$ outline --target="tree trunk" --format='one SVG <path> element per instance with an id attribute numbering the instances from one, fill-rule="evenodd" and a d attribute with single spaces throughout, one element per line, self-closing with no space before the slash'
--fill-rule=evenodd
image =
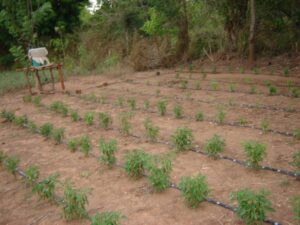
<path id="1" fill-rule="evenodd" d="M 179 29 L 178 34 L 178 41 L 177 45 L 176 54 L 177 59 L 181 59 L 188 51 L 189 45 L 189 37 L 188 30 L 189 32 L 188 24 L 187 9 L 186 0 L 181 0 L 180 3 L 180 7 L 182 8 L 182 12 L 181 10 L 178 22 Z"/>
<path id="2" fill-rule="evenodd" d="M 255 57 L 255 39 L 256 21 L 256 11 L 255 0 L 250 0 L 251 19 L 250 27 L 249 42 L 249 65 L 252 67 L 254 65 Z"/>

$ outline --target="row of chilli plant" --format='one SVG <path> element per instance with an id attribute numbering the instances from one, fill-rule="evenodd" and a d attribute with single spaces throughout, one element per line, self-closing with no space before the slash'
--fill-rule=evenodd
<path id="1" fill-rule="evenodd" d="M 206 140 L 203 147 L 203 152 L 194 142 L 194 136 L 191 129 L 184 127 L 177 129 L 174 135 L 171 137 L 171 145 L 179 151 L 191 150 L 195 152 L 203 154 L 215 159 L 225 159 L 243 166 L 255 169 L 263 169 L 299 178 L 300 176 L 300 149 L 294 153 L 293 160 L 290 164 L 296 168 L 294 172 L 260 165 L 266 156 L 267 154 L 267 149 L 265 144 L 252 140 L 241 143 L 245 153 L 247 160 L 246 162 L 226 156 L 220 155 L 225 151 L 226 145 L 226 141 L 218 135 L 215 134 L 212 138 Z M 95 125 L 95 112 L 87 112 L 82 118 L 76 110 L 71 110 L 63 103 L 59 101 L 54 102 L 49 106 L 43 105 L 39 99 L 39 106 L 42 106 L 50 110 L 61 114 L 64 116 L 70 116 L 73 121 L 84 121 L 88 126 Z M 145 135 L 148 140 L 152 142 L 156 142 L 170 145 L 170 143 L 159 140 L 160 128 L 154 125 L 150 118 L 146 118 L 144 122 Z M 133 114 L 129 112 L 121 112 L 118 119 L 119 131 L 124 135 L 129 135 L 141 138 L 140 136 L 131 133 L 132 128 L 131 121 Z M 100 127 L 106 130 L 112 129 L 113 119 L 109 113 L 101 112 L 98 115 L 99 120 L 98 122 Z M 84 143 L 85 138 L 83 137 L 81 141 L 77 140 L 72 140 L 69 144 L 74 147 L 80 143 Z M 52 135 L 53 135 L 55 141 L 59 143 L 61 135 L 57 135 L 55 130 Z M 43 126 L 50 127 L 49 123 Z M 57 130 L 62 132 L 62 128 Z M 50 135 L 49 131 L 46 135 Z"/>
<path id="2" fill-rule="evenodd" d="M 57 173 L 51 175 L 41 180 L 39 167 L 35 165 L 28 166 L 25 170 L 20 169 L 19 164 L 20 161 L 18 157 L 14 156 L 10 156 L 6 155 L 3 151 L 0 151 L 0 165 L 16 177 L 18 175 L 22 177 L 25 181 L 27 187 L 31 188 L 32 192 L 37 194 L 41 200 L 47 200 L 61 206 L 62 210 L 62 215 L 64 219 L 68 221 L 82 219 L 86 219 L 91 221 L 90 225 L 116 225 L 120 224 L 120 220 L 125 217 L 121 213 L 112 211 L 98 213 L 94 216 L 90 216 L 86 208 L 88 203 L 88 199 L 87 195 L 89 191 L 86 189 L 81 189 L 75 188 L 73 184 L 68 180 L 62 182 L 58 180 L 59 174 Z M 58 196 L 56 193 L 57 188 L 63 188 L 63 197 Z"/>
<path id="3" fill-rule="evenodd" d="M 217 205 L 235 212 L 239 218 L 243 220 L 247 224 L 256 224 L 259 222 L 264 222 L 272 224 L 279 224 L 281 223 L 268 219 L 267 218 L 267 213 L 274 211 L 271 203 L 267 197 L 271 194 L 266 190 L 261 190 L 256 192 L 246 188 L 236 192 L 231 193 L 231 199 L 233 202 L 237 202 L 237 207 L 234 207 L 221 202 L 209 197 L 211 191 L 204 175 L 199 174 L 196 176 L 186 176 L 181 178 L 178 185 L 172 182 L 171 181 L 170 177 L 172 170 L 172 162 L 169 154 L 155 155 L 148 154 L 142 149 L 135 149 L 126 153 L 124 160 L 125 161 L 124 165 L 117 164 L 117 159 L 115 154 L 118 150 L 117 139 L 106 140 L 100 137 L 99 144 L 100 156 L 98 157 L 94 155 L 102 163 L 106 165 L 110 168 L 117 166 L 123 168 L 129 177 L 136 180 L 146 175 L 149 184 L 152 188 L 154 192 L 161 192 L 168 188 L 173 188 L 180 191 L 186 202 L 191 208 L 196 208 L 204 201 Z M 295 219 L 298 220 L 300 213 L 299 209 L 300 205 L 300 196 L 296 196 L 290 200 L 295 215 Z M 17 159 L 13 159 L 13 164 L 17 164 Z M 3 163 L 7 167 L 9 160 Z M 9 121 L 14 116 L 6 117 Z M 27 123 L 23 124 L 23 127 L 27 127 Z M 18 119 L 14 117 L 13 121 Z M 73 152 L 74 148 L 70 148 Z"/>
<path id="4" fill-rule="evenodd" d="M 126 100 L 122 97 L 118 97 L 115 102 L 111 103 L 106 98 L 102 97 L 98 97 L 94 94 L 89 94 L 79 97 L 85 100 L 92 102 L 104 104 L 108 104 L 114 106 L 123 107 L 127 104 L 131 111 L 144 111 L 150 113 L 157 113 L 161 116 L 172 116 L 177 119 L 185 119 L 195 121 L 205 121 L 214 123 L 220 125 L 224 125 L 255 129 L 259 130 L 265 134 L 269 132 L 285 136 L 291 136 L 300 141 L 300 128 L 295 129 L 293 132 L 275 130 L 270 128 L 270 124 L 268 120 L 264 119 L 261 122 L 259 127 L 252 125 L 250 125 L 250 121 L 243 117 L 240 118 L 239 121 L 226 121 L 226 116 L 227 114 L 223 107 L 219 106 L 217 107 L 217 111 L 215 115 L 215 119 L 206 118 L 203 111 L 199 110 L 196 112 L 194 116 L 186 115 L 185 116 L 183 107 L 179 104 L 177 104 L 173 107 L 172 114 L 167 112 L 168 108 L 168 101 L 164 99 L 157 102 L 156 106 L 158 110 L 151 110 L 151 105 L 150 101 L 146 99 L 143 103 L 143 107 L 138 107 L 137 102 L 135 98 L 130 98 Z M 26 99 L 25 101 L 30 101 L 30 99 Z M 72 94 L 73 97 L 77 96 Z"/>

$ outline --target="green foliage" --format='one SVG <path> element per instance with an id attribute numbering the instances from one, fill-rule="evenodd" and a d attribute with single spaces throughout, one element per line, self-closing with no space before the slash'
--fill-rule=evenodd
<path id="1" fill-rule="evenodd" d="M 59 101 L 57 101 L 53 102 L 50 106 L 50 110 L 51 110 L 58 113 L 62 114 L 63 116 L 67 116 L 68 114 L 68 110 L 67 106 L 63 103 Z"/>
<path id="2" fill-rule="evenodd" d="M 14 175 L 15 175 L 17 171 L 18 165 L 20 161 L 17 157 L 13 156 L 11 157 L 6 157 L 4 162 L 4 166 L 6 170 Z"/>
<path id="3" fill-rule="evenodd" d="M 41 199 L 48 199 L 53 200 L 55 196 L 55 189 L 58 181 L 57 179 L 59 175 L 57 174 L 53 174 L 55 175 L 51 175 L 43 180 L 44 181 L 39 182 L 34 185 L 32 190 L 33 192 L 38 194 Z"/>
<path id="4" fill-rule="evenodd" d="M 217 81 L 212 81 L 211 83 L 211 87 L 213 91 L 217 91 L 219 87 L 219 85 Z"/>
<path id="5" fill-rule="evenodd" d="M 80 149 L 84 154 L 87 157 L 92 149 L 92 146 L 89 136 L 86 135 L 82 137 L 81 138 L 79 142 L 80 144 Z"/>
<path id="6" fill-rule="evenodd" d="M 1 117 L 2 118 L 9 122 L 13 122 L 16 116 L 15 117 L 15 113 L 4 110 L 2 110 L 0 115 Z"/>
<path id="7" fill-rule="evenodd" d="M 230 83 L 229 86 L 229 91 L 231 92 L 235 92 L 236 90 L 236 85 L 234 83 Z"/>
<path id="8" fill-rule="evenodd" d="M 71 138 L 68 142 L 68 148 L 72 151 L 70 152 L 75 152 L 77 149 L 80 143 L 80 141 L 78 139 L 74 138 L 72 140 Z"/>
<path id="9" fill-rule="evenodd" d="M 41 101 L 41 97 L 39 96 L 37 96 L 33 98 L 32 102 L 33 102 L 35 106 L 40 107 L 42 105 Z"/>
<path id="10" fill-rule="evenodd" d="M 289 76 L 289 68 L 285 67 L 287 68 L 284 68 L 283 72 L 284 76 L 287 76 L 285 77 Z"/>
<path id="11" fill-rule="evenodd" d="M 263 132 L 263 133 L 267 133 L 270 129 L 269 128 L 269 122 L 267 120 L 263 119 L 261 123 L 261 128 Z"/>
<path id="12" fill-rule="evenodd" d="M 160 192 L 168 188 L 170 184 L 170 174 L 172 170 L 172 162 L 168 159 L 163 159 L 155 157 L 153 157 L 148 161 L 147 165 L 147 169 L 149 172 L 149 174 L 147 178 L 150 184 L 155 192 Z"/>
<path id="13" fill-rule="evenodd" d="M 146 133 L 147 138 L 149 138 L 149 140 L 153 142 L 156 141 L 159 134 L 159 127 L 155 127 L 152 122 L 150 118 L 148 118 L 144 121 L 144 125 Z"/>
<path id="14" fill-rule="evenodd" d="M 87 194 L 86 196 L 86 191 L 80 190 L 81 189 L 76 189 L 73 187 L 68 183 L 64 189 L 63 213 L 63 217 L 67 220 L 81 219 L 84 218 L 88 217 L 88 213 L 86 210 L 86 206 L 88 203 Z"/>
<path id="15" fill-rule="evenodd" d="M 256 193 L 248 189 L 243 189 L 239 191 L 231 193 L 231 198 L 234 202 L 235 199 L 238 203 L 238 206 L 236 212 L 236 213 L 247 225 L 262 224 L 266 217 L 267 212 L 271 212 L 274 211 L 274 210 L 271 203 L 267 198 L 268 195 L 270 195 L 270 192 L 263 190 L 259 191 L 261 192 Z"/>
<path id="16" fill-rule="evenodd" d="M 60 144 L 61 143 L 64 136 L 64 128 L 57 128 L 59 129 L 54 129 L 52 132 L 52 136 L 56 144 Z"/>
<path id="17" fill-rule="evenodd" d="M 23 102 L 28 103 L 32 102 L 32 96 L 30 95 L 27 95 L 23 96 L 22 100 L 23 98 Z"/>
<path id="18" fill-rule="evenodd" d="M 71 111 L 70 114 L 71 119 L 74 123 L 75 122 L 79 121 L 80 118 L 77 111 Z"/>
<path id="19" fill-rule="evenodd" d="M 217 123 L 222 124 L 224 123 L 225 118 L 226 114 L 223 109 L 224 108 L 219 107 L 218 110 L 216 117 L 216 119 Z"/>
<path id="20" fill-rule="evenodd" d="M 40 174 L 39 169 L 38 167 L 33 165 L 33 166 L 28 167 L 25 172 L 26 178 L 26 183 L 31 186 L 35 186 L 34 185 L 37 181 L 39 177 Z"/>
<path id="21" fill-rule="evenodd" d="M 266 155 L 266 146 L 263 144 L 259 143 L 255 141 L 248 141 L 242 144 L 247 157 L 247 162 L 248 162 L 250 167 L 255 168 L 259 168 L 259 165 L 263 160 Z"/>
<path id="22" fill-rule="evenodd" d="M 213 158 L 217 158 L 220 153 L 224 151 L 226 144 L 225 145 L 225 140 L 220 137 L 220 136 L 215 134 L 212 138 L 207 140 L 204 146 L 204 150 L 208 156 L 212 157 Z"/>
<path id="23" fill-rule="evenodd" d="M 150 104 L 149 100 L 145 100 L 144 103 L 144 109 L 147 110 L 149 109 L 150 105 Z"/>
<path id="24" fill-rule="evenodd" d="M 270 85 L 269 88 L 269 95 L 272 95 L 270 96 L 275 95 L 278 93 L 276 92 L 278 92 L 276 87 L 272 85 Z"/>
<path id="25" fill-rule="evenodd" d="M 245 73 L 245 69 L 242 67 L 240 67 L 240 73 L 243 74 Z"/>
<path id="26" fill-rule="evenodd" d="M 157 104 L 158 110 L 160 115 L 163 116 L 166 114 L 167 104 L 168 103 L 164 100 L 160 101 L 159 100 Z"/>
<path id="27" fill-rule="evenodd" d="M 92 112 L 87 112 L 84 116 L 84 120 L 86 124 L 90 126 L 94 124 L 94 113 Z"/>
<path id="28" fill-rule="evenodd" d="M 101 212 L 103 213 L 98 213 L 93 217 L 91 219 L 91 225 L 121 225 L 120 222 L 121 219 L 125 217 L 120 213 L 118 212 Z"/>
<path id="29" fill-rule="evenodd" d="M 293 208 L 294 216 L 295 220 L 298 222 L 300 222 L 300 197 L 299 195 L 294 197 L 293 197 L 290 202 Z"/>
<path id="30" fill-rule="evenodd" d="M 134 149 L 133 151 L 129 152 L 125 155 L 125 163 L 124 167 L 125 171 L 128 175 L 129 176 L 135 179 L 141 178 L 144 175 L 148 158 L 148 157 L 144 150 L 142 149 Z"/>
<path id="31" fill-rule="evenodd" d="M 194 177 L 182 177 L 180 180 L 179 187 L 182 195 L 185 199 L 189 206 L 193 208 L 197 208 L 201 202 L 203 202 L 207 197 L 209 193 L 208 183 L 207 185 L 206 177 L 199 174 L 200 175 L 198 175 Z"/>
<path id="32" fill-rule="evenodd" d="M 176 150 L 181 151 L 189 150 L 192 146 L 192 143 L 194 138 L 192 132 L 192 130 L 184 127 L 182 128 L 177 128 L 175 135 L 172 136 L 172 141 L 175 146 Z"/>
<path id="33" fill-rule="evenodd" d="M 130 99 L 128 99 L 128 103 L 131 110 L 135 110 L 136 108 L 136 100 L 132 98 Z"/>
<path id="34" fill-rule="evenodd" d="M 203 121 L 204 119 L 204 115 L 202 111 L 198 111 L 197 113 L 196 111 L 195 120 L 198 121 Z"/>
<path id="35" fill-rule="evenodd" d="M 296 87 L 291 87 L 290 90 L 290 95 L 295 98 L 299 97 L 299 89 Z"/>
<path id="36" fill-rule="evenodd" d="M 294 153 L 293 156 L 293 160 L 291 164 L 292 165 L 296 168 L 296 171 L 297 169 L 300 173 L 300 149 Z"/>
<path id="37" fill-rule="evenodd" d="M 132 116 L 132 114 L 127 112 L 123 112 L 119 114 L 119 120 L 120 132 L 125 135 L 129 135 L 130 131 L 130 130 L 132 126 L 130 122 L 130 120 Z"/>
<path id="38" fill-rule="evenodd" d="M 174 114 L 176 119 L 179 119 L 183 117 L 183 110 L 181 106 L 180 105 L 176 105 L 173 110 Z"/>
<path id="39" fill-rule="evenodd" d="M 297 130 L 296 128 L 293 132 L 293 136 L 295 139 L 300 140 L 300 129 L 298 128 Z"/>
<path id="40" fill-rule="evenodd" d="M 99 124 L 101 128 L 108 129 L 111 127 L 112 123 L 112 119 L 111 115 L 108 115 L 110 114 L 104 112 L 100 112 L 99 115 Z"/>
<path id="41" fill-rule="evenodd" d="M 28 124 L 28 119 L 26 115 L 22 115 L 24 116 L 15 116 L 14 123 L 19 126 L 22 127 L 23 127 Z"/>
<path id="42" fill-rule="evenodd" d="M 52 134 L 53 130 L 53 125 L 50 123 L 46 123 L 44 124 L 40 127 L 40 131 L 41 135 L 47 138 L 50 138 Z"/>
<path id="43" fill-rule="evenodd" d="M 99 141 L 99 149 L 101 153 L 100 160 L 104 163 L 110 167 L 112 167 L 116 162 L 115 152 L 118 150 L 117 145 L 117 141 L 115 140 L 111 140 L 106 142 L 102 137 Z"/>

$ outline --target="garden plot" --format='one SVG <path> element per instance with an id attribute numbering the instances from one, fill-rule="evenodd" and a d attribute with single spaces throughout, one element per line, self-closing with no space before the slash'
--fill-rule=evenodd
<path id="1" fill-rule="evenodd" d="M 267 196 L 275 211 L 268 212 L 265 220 L 269 219 L 283 223 L 296 224 L 290 199 L 300 194 L 297 168 L 291 164 L 295 159 L 294 155 L 300 147 L 299 136 L 300 121 L 299 114 L 300 105 L 299 98 L 290 95 L 289 79 L 297 86 L 297 78 L 255 75 L 233 75 L 209 74 L 203 79 L 201 74 L 179 74 L 179 79 L 175 72 L 167 71 L 157 76 L 153 73 L 140 73 L 123 78 L 105 79 L 98 77 L 67 81 L 70 94 L 59 94 L 37 97 L 25 97 L 24 91 L 6 96 L 1 100 L 2 109 L 15 113 L 17 119 L 12 119 L 10 124 L 4 116 L 0 131 L 3 153 L 20 157 L 22 168 L 35 163 L 46 176 L 58 171 L 60 180 L 71 180 L 76 187 L 89 190 L 87 212 L 93 217 L 97 212 L 118 211 L 127 218 L 119 220 L 124 224 L 163 224 L 242 224 L 241 219 L 233 212 L 217 205 L 219 201 L 237 208 L 237 202 L 230 199 L 231 193 L 247 188 L 257 192 L 264 188 L 272 193 Z M 145 166 L 144 176 L 138 180 L 129 177 L 124 170 L 130 153 L 134 153 L 138 149 L 144 152 L 152 163 Z M 167 186 L 156 186 L 152 176 L 155 171 L 160 174 L 158 164 L 167 174 Z M 245 93 L 252 84 L 242 84 L 241 76 L 251 77 L 257 85 L 259 93 Z M 63 224 L 67 222 L 59 216 L 59 212 L 55 207 L 55 216 L 51 219 L 43 218 L 43 223 L 50 224 L 54 223 Z M 21 115 L 27 115 L 27 119 L 38 127 L 39 133 L 30 133 L 27 122 L 20 119 Z M 290 171 L 294 177 L 280 173 L 264 170 L 261 166 L 269 166 L 277 169 Z M 278 86 L 279 92 L 269 95 L 269 84 L 265 84 L 266 77 Z M 254 148 L 261 152 L 261 159 L 253 160 L 246 154 Z M 186 87 L 171 85 L 169 81 L 178 80 L 180 86 L 182 77 L 189 82 Z M 187 188 L 193 185 L 204 191 L 192 196 Z M 23 211 L 39 217 L 39 209 L 27 207 Z M 222 155 L 246 162 L 244 166 L 231 161 L 222 159 Z M 231 91 L 226 87 L 238 78 L 240 83 L 236 85 L 236 90 Z M 210 84 L 220 77 L 218 87 L 215 91 Z M 6 221 L 16 224 L 20 217 L 15 218 L 5 217 Z M 261 105 L 271 107 L 279 107 L 286 110 L 264 109 Z M 201 87 L 195 87 L 196 83 L 195 76 L 199 76 Z M 83 90 L 80 96 L 71 90 L 79 89 Z M 196 153 L 194 148 L 204 151 L 207 155 Z M 240 104 L 247 104 L 258 107 L 250 108 L 244 107 Z M 88 220 L 81 220 L 75 223 L 89 224 Z M 191 175 L 196 180 L 180 179 Z M 58 188 L 57 193 L 63 195 L 63 188 Z M 210 204 L 210 198 L 217 200 L 216 204 Z M 180 188 L 185 199 L 182 197 L 175 184 Z M 5 207 L 5 202 L 1 202 L 1 208 Z M 174 183 L 169 188 L 168 181 Z M 206 193 L 205 184 L 210 191 Z M 199 173 L 205 177 L 196 177 Z M 249 193 L 245 189 L 243 194 Z M 34 218 L 30 217 L 28 223 Z"/>

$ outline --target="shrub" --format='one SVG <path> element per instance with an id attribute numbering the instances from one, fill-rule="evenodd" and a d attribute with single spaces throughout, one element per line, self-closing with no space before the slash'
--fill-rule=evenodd
<path id="1" fill-rule="evenodd" d="M 175 118 L 179 119 L 183 117 L 183 110 L 181 106 L 179 105 L 178 105 L 174 107 L 173 112 L 174 112 Z"/>
<path id="2" fill-rule="evenodd" d="M 50 138 L 52 134 L 53 130 L 53 125 L 49 123 L 47 123 L 43 124 L 40 128 L 40 131 L 41 135 L 47 138 Z"/>
<path id="3" fill-rule="evenodd" d="M 236 91 L 236 87 L 234 83 L 230 83 L 229 86 L 229 91 L 231 92 L 235 92 Z"/>
<path id="4" fill-rule="evenodd" d="M 219 86 L 218 82 L 216 81 L 212 81 L 211 83 L 211 87 L 213 91 L 217 91 Z"/>
<path id="5" fill-rule="evenodd" d="M 160 100 L 157 104 L 158 110 L 160 115 L 163 116 L 166 114 L 167 102 L 163 100 L 161 102 Z"/>
<path id="6" fill-rule="evenodd" d="M 180 88 L 182 89 L 186 89 L 188 84 L 188 81 L 186 80 L 182 80 L 180 84 Z"/>
<path id="7" fill-rule="evenodd" d="M 4 162 L 4 166 L 6 170 L 14 175 L 16 175 L 17 170 L 18 166 L 18 165 L 20 161 L 17 157 L 13 156 L 11 157 L 6 157 L 5 161 Z"/>
<path id="8" fill-rule="evenodd" d="M 67 184 L 64 190 L 63 212 L 63 217 L 67 220 L 80 219 L 85 218 L 89 215 L 88 214 L 86 210 L 86 206 L 88 203 L 86 192 L 79 189 L 76 189 L 69 184 Z"/>
<path id="9" fill-rule="evenodd" d="M 150 104 L 149 100 L 145 100 L 144 103 L 144 109 L 147 110 L 149 109 L 150 105 Z"/>
<path id="10" fill-rule="evenodd" d="M 170 160 L 166 159 L 160 159 L 153 157 L 152 158 L 147 165 L 147 169 L 149 172 L 149 174 L 147 178 L 150 184 L 155 192 L 160 192 L 164 190 L 169 187 L 170 183 L 170 174 L 172 170 L 172 164 Z"/>
<path id="11" fill-rule="evenodd" d="M 127 112 L 123 112 L 119 114 L 119 120 L 120 132 L 125 135 L 129 135 L 130 129 L 131 129 L 131 125 L 130 120 L 132 116 L 133 115 Z"/>
<path id="12" fill-rule="evenodd" d="M 84 120 L 87 125 L 89 125 L 89 126 L 94 124 L 94 113 L 92 112 L 87 112 L 84 116 Z"/>
<path id="13" fill-rule="evenodd" d="M 100 160 L 104 163 L 108 165 L 110 167 L 112 167 L 116 162 L 115 152 L 118 150 L 117 145 L 117 141 L 115 140 L 108 141 L 106 142 L 102 137 L 99 142 L 99 149 L 102 155 L 100 156 Z"/>
<path id="14" fill-rule="evenodd" d="M 275 95 L 277 94 L 277 88 L 275 86 L 271 85 L 269 87 L 269 95 L 272 95 L 270 96 Z"/>
<path id="15" fill-rule="evenodd" d="M 16 116 L 15 117 L 15 113 L 4 110 L 2 110 L 1 113 L 1 118 L 2 118 L 9 122 L 13 122 Z"/>
<path id="16" fill-rule="evenodd" d="M 178 151 L 182 151 L 189 150 L 192 146 L 193 138 L 192 130 L 184 127 L 182 128 L 177 128 L 175 135 L 172 136 L 172 141 L 175 146 L 175 147 Z"/>
<path id="17" fill-rule="evenodd" d="M 150 140 L 151 141 L 156 141 L 159 134 L 159 127 L 155 127 L 152 123 L 151 119 L 147 118 L 144 122 L 144 126 L 146 131 L 146 135 Z"/>
<path id="18" fill-rule="evenodd" d="M 72 151 L 70 152 L 75 152 L 77 149 L 80 143 L 78 139 L 74 138 L 72 140 L 71 138 L 68 142 L 68 148 Z"/>
<path id="19" fill-rule="evenodd" d="M 263 132 L 263 133 L 267 133 L 269 130 L 269 125 L 268 120 L 267 122 L 264 118 L 261 123 L 261 128 Z"/>
<path id="20" fill-rule="evenodd" d="M 202 111 L 198 111 L 195 116 L 195 120 L 198 121 L 203 121 L 204 119 L 204 115 Z"/>
<path id="21" fill-rule="evenodd" d="M 247 157 L 247 161 L 252 168 L 258 168 L 260 163 L 260 161 L 261 163 L 266 155 L 266 146 L 263 144 L 253 141 L 248 141 L 242 144 Z"/>
<path id="22" fill-rule="evenodd" d="M 219 154 L 219 153 L 223 152 L 226 145 L 225 142 L 225 140 L 220 137 L 221 136 L 215 134 L 211 139 L 207 140 L 204 146 L 204 150 L 208 156 L 215 158 L 217 158 Z"/>
<path id="23" fill-rule="evenodd" d="M 298 151 L 294 153 L 293 158 L 293 160 L 291 164 L 292 165 L 296 168 L 296 171 L 297 169 L 300 173 L 300 150 L 298 150 Z"/>
<path id="24" fill-rule="evenodd" d="M 291 87 L 290 90 L 290 94 L 291 96 L 296 98 L 299 97 L 299 89 L 296 87 Z"/>
<path id="25" fill-rule="evenodd" d="M 189 206 L 193 208 L 197 208 L 201 202 L 202 202 L 207 198 L 209 191 L 208 185 L 206 180 L 206 176 L 198 175 L 194 177 L 182 177 L 180 180 L 179 187 L 182 195 L 185 199 Z"/>
<path id="26" fill-rule="evenodd" d="M 248 225 L 258 224 L 263 223 L 263 222 L 266 218 L 266 213 L 269 212 L 274 211 L 274 210 L 271 203 L 267 198 L 268 195 L 270 195 L 270 192 L 263 190 L 259 191 L 261 192 L 256 193 L 248 189 L 243 189 L 239 191 L 231 193 L 231 199 L 232 201 L 236 200 L 238 202 L 238 206 L 236 210 L 236 214 Z"/>
<path id="27" fill-rule="evenodd" d="M 55 102 L 50 105 L 50 110 L 51 110 L 58 113 L 62 114 L 63 116 L 67 116 L 68 114 L 68 110 L 67 106 L 65 106 L 62 102 L 58 101 Z"/>
<path id="28" fill-rule="evenodd" d="M 226 114 L 223 110 L 223 108 L 218 108 L 218 113 L 217 111 L 216 119 L 217 123 L 222 124 L 224 123 L 225 118 Z"/>
<path id="29" fill-rule="evenodd" d="M 55 196 L 55 190 L 57 182 L 58 174 L 53 174 L 55 175 L 51 175 L 43 180 L 44 181 L 39 182 L 34 185 L 32 190 L 33 192 L 38 194 L 41 199 L 48 199 L 53 200 Z"/>
<path id="30" fill-rule="evenodd" d="M 80 149 L 84 154 L 87 157 L 92 149 L 92 146 L 89 136 L 85 135 L 86 136 L 81 137 L 80 142 Z"/>
<path id="31" fill-rule="evenodd" d="M 28 124 L 28 119 L 26 115 L 21 116 L 17 117 L 19 116 L 15 116 L 14 123 L 17 125 L 21 127 L 23 127 Z"/>
<path id="32" fill-rule="evenodd" d="M 52 136 L 56 144 L 60 144 L 61 143 L 64 136 L 64 128 L 60 128 L 53 130 L 52 135 Z"/>
<path id="33" fill-rule="evenodd" d="M 141 149 L 136 149 L 131 152 L 127 153 L 125 156 L 125 163 L 124 168 L 126 173 L 131 177 L 135 179 L 142 177 L 145 172 L 147 160 L 148 158 L 146 153 Z"/>
<path id="34" fill-rule="evenodd" d="M 99 123 L 100 127 L 105 129 L 109 129 L 112 124 L 112 118 L 109 114 L 104 112 L 100 112 L 99 115 Z"/>
<path id="35" fill-rule="evenodd" d="M 79 121 L 80 118 L 77 111 L 71 111 L 70 114 L 71 119 L 74 123 L 75 122 Z"/>
<path id="36" fill-rule="evenodd" d="M 32 102 L 32 96 L 30 95 L 27 95 L 23 96 L 22 100 L 23 98 L 23 102 L 28 103 Z"/>
<path id="37" fill-rule="evenodd" d="M 103 213 L 98 213 L 93 217 L 91 219 L 91 225 L 121 225 L 119 221 L 124 217 L 121 213 L 117 212 L 101 212 Z"/>
<path id="38" fill-rule="evenodd" d="M 35 106 L 40 107 L 42 105 L 41 102 L 41 97 L 39 96 L 37 96 L 33 98 L 32 102 L 33 102 Z"/>
<path id="39" fill-rule="evenodd" d="M 299 222 L 300 222 L 300 196 L 296 196 L 292 198 L 290 202 L 293 208 L 294 216 L 295 220 Z"/>
<path id="40" fill-rule="evenodd" d="M 128 103 L 130 108 L 132 109 L 130 110 L 135 110 L 136 108 L 136 100 L 132 98 L 130 99 L 128 99 Z"/>
<path id="41" fill-rule="evenodd" d="M 300 140 L 300 129 L 298 128 L 297 130 L 296 128 L 293 132 L 293 136 L 295 139 Z"/>
<path id="42" fill-rule="evenodd" d="M 35 186 L 34 185 L 38 179 L 40 174 L 39 169 L 37 166 L 31 166 L 27 168 L 25 172 L 26 178 L 26 183 L 31 186 Z"/>

